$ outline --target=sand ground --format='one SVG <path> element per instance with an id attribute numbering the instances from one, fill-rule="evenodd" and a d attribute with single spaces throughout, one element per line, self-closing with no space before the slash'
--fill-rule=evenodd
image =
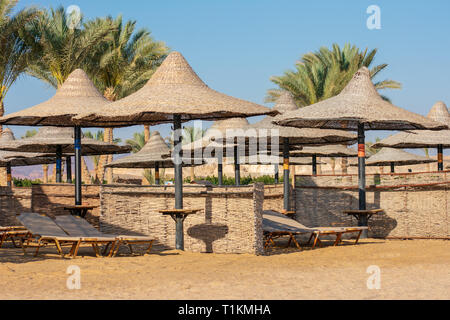
<path id="1" fill-rule="evenodd" d="M 113 258 L 95 258 L 90 247 L 79 249 L 83 258 L 71 259 L 61 259 L 53 248 L 44 248 L 40 257 L 34 258 L 31 254 L 24 256 L 21 249 L 16 249 L 9 245 L 0 250 L 0 299 L 277 299 L 450 299 L 450 242 L 438 240 L 380 240 L 368 239 L 355 246 L 347 242 L 337 248 L 329 246 L 312 250 L 308 248 L 301 252 L 295 249 L 272 248 L 263 256 L 190 253 L 172 250 L 166 251 L 156 248 L 152 254 L 144 256 L 130 256 L 125 249 L 120 256 Z M 67 268 L 71 265 L 77 265 L 81 271 L 81 290 L 67 290 Z M 368 289 L 367 281 L 370 276 L 366 269 L 372 265 L 379 266 L 381 273 L 380 289 Z"/>

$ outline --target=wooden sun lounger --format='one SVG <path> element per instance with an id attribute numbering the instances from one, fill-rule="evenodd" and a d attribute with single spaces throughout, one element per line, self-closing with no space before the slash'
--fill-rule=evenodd
<path id="1" fill-rule="evenodd" d="M 25 238 L 29 236 L 29 232 L 25 227 L 21 226 L 11 226 L 7 227 L 0 227 L 0 248 L 2 248 L 4 242 L 10 239 L 16 248 L 20 247 L 21 246 L 16 243 L 16 238 Z"/>
<path id="2" fill-rule="evenodd" d="M 25 239 L 21 239 L 21 244 L 24 252 L 26 255 L 26 249 L 34 240 L 36 244 L 37 248 L 34 256 L 37 256 L 40 248 L 49 244 L 54 244 L 59 254 L 63 257 L 65 257 L 62 246 L 67 245 L 71 245 L 69 256 L 73 258 L 77 257 L 78 250 L 81 244 L 91 244 L 97 257 L 100 256 L 98 245 L 101 244 L 110 244 L 115 242 L 116 238 L 106 237 L 86 237 L 70 236 L 56 224 L 53 220 L 46 216 L 44 216 L 34 213 L 24 213 L 17 217 L 21 223 L 29 230 L 30 236 Z"/>
<path id="3" fill-rule="evenodd" d="M 312 246 L 313 250 L 318 243 L 321 247 L 322 245 L 321 236 L 332 235 L 336 235 L 336 239 L 332 246 L 336 246 L 342 242 L 342 235 L 349 233 L 357 233 L 355 244 L 357 244 L 360 238 L 362 231 L 367 229 L 367 227 L 318 227 L 310 228 L 305 226 L 297 221 L 285 216 L 284 214 L 271 210 L 263 211 L 263 228 L 265 236 L 265 242 L 264 247 L 267 248 L 270 243 L 274 244 L 273 239 L 287 234 L 290 238 L 289 239 L 288 245 L 289 247 L 292 241 L 300 250 L 300 246 L 294 237 L 297 235 L 311 233 L 308 244 L 314 239 Z"/>
<path id="4" fill-rule="evenodd" d="M 288 217 L 284 214 L 275 211 L 269 210 L 263 212 L 263 221 L 264 243 L 265 250 L 270 244 L 275 245 L 274 240 L 284 236 L 288 236 L 289 240 L 287 246 L 288 248 L 293 242 L 297 248 L 301 250 L 302 249 L 295 236 L 302 234 L 307 234 L 312 233 L 316 231 L 316 229 L 308 228 L 298 223 L 294 220 Z"/>
<path id="5" fill-rule="evenodd" d="M 132 244 L 147 244 L 149 245 L 144 254 L 150 253 L 153 243 L 156 240 L 147 236 L 138 236 L 122 235 L 104 234 L 95 228 L 84 219 L 77 216 L 67 215 L 55 217 L 56 223 L 66 232 L 72 236 L 106 237 L 114 237 L 116 240 L 112 245 L 108 254 L 108 257 L 112 257 L 116 256 L 121 245 L 127 245 L 131 253 L 133 254 Z M 103 255 L 107 252 L 109 245 L 104 248 Z"/>

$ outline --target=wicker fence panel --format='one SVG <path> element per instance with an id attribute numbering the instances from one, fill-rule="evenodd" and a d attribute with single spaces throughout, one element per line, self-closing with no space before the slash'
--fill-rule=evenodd
<path id="1" fill-rule="evenodd" d="M 184 195 L 183 202 L 185 208 L 202 209 L 199 213 L 188 216 L 184 223 L 185 245 L 186 250 L 197 252 L 235 253 L 247 253 L 260 254 L 262 250 L 261 212 L 264 195 L 264 189 L 260 184 L 253 186 L 220 188 L 197 186 L 185 186 L 183 190 Z M 162 215 L 159 211 L 174 208 L 174 193 L 173 187 L 137 186 L 102 186 L 100 194 L 101 211 L 100 218 L 100 227 L 103 232 L 110 233 L 119 233 L 138 234 L 155 236 L 160 244 L 169 248 L 173 248 L 175 241 L 175 223 L 170 217 Z"/>
<path id="2" fill-rule="evenodd" d="M 382 175 L 381 179 L 367 188 L 367 200 L 368 208 L 384 208 L 384 214 L 373 216 L 369 222 L 369 236 L 384 238 L 388 237 L 399 238 L 450 238 L 449 227 L 449 197 L 447 176 L 448 172 L 438 173 L 433 172 L 429 173 Z M 343 210 L 358 209 L 358 190 L 355 186 L 355 176 L 296 176 L 296 219 L 307 226 L 357 225 L 356 220 L 343 214 Z"/>

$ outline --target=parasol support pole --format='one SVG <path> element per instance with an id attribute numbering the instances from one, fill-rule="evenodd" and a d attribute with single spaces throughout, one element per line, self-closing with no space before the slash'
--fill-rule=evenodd
<path id="1" fill-rule="evenodd" d="M 59 144 L 56 148 L 56 183 L 61 183 L 62 181 L 62 146 L 60 145 Z"/>
<path id="2" fill-rule="evenodd" d="M 11 163 L 8 162 L 6 166 L 7 180 L 7 186 L 8 188 L 12 188 L 12 180 L 11 167 Z"/>
<path id="3" fill-rule="evenodd" d="M 160 184 L 160 177 L 159 166 L 159 162 L 156 162 L 155 165 L 155 184 L 158 185 Z"/>
<path id="4" fill-rule="evenodd" d="M 174 131 L 174 155 L 175 167 L 174 165 L 175 173 L 175 209 L 183 209 L 183 199 L 182 195 L 183 189 L 182 164 L 181 153 L 182 140 L 181 127 L 181 117 L 179 114 L 175 114 L 174 117 L 173 127 Z M 183 222 L 182 218 L 177 216 L 176 223 L 176 250 L 184 250 L 184 239 Z"/>
<path id="5" fill-rule="evenodd" d="M 218 156 L 218 184 L 219 186 L 223 186 L 223 158 L 222 156 Z"/>
<path id="6" fill-rule="evenodd" d="M 235 176 L 235 184 L 236 186 L 240 186 L 240 167 L 238 149 L 238 145 L 234 146 L 234 158 Z"/>
<path id="7" fill-rule="evenodd" d="M 359 189 L 359 210 L 366 210 L 366 189 L 365 166 L 365 137 L 364 124 L 359 122 L 358 127 L 358 179 L 359 185 L 358 183 Z M 368 226 L 368 222 L 367 215 L 359 215 L 358 226 Z M 367 238 L 368 236 L 367 230 L 363 230 L 360 238 Z"/>
<path id="8" fill-rule="evenodd" d="M 81 187 L 82 183 L 81 160 L 81 127 L 79 126 L 75 126 L 74 129 L 74 135 L 75 157 L 75 205 L 81 205 L 82 203 L 82 192 Z"/>
<path id="9" fill-rule="evenodd" d="M 279 182 L 279 164 L 277 163 L 278 164 L 274 164 L 274 174 L 275 184 L 278 184 Z"/>
<path id="10" fill-rule="evenodd" d="M 283 178 L 284 194 L 284 210 L 286 211 L 290 211 L 290 185 L 289 180 L 290 176 L 289 161 L 289 139 L 287 138 L 283 138 L 283 166 L 284 174 Z"/>
<path id="11" fill-rule="evenodd" d="M 396 163 L 392 162 L 391 161 L 390 166 L 391 173 L 395 173 L 395 164 Z"/>
<path id="12" fill-rule="evenodd" d="M 67 156 L 66 159 L 66 169 L 67 179 L 67 183 L 72 183 L 72 169 L 71 160 L 71 156 Z"/>
<path id="13" fill-rule="evenodd" d="M 315 176 L 317 175 L 317 155 L 313 155 L 312 158 L 312 175 Z"/>
<path id="14" fill-rule="evenodd" d="M 438 171 L 443 171 L 443 145 L 438 145 L 437 149 L 438 155 Z"/>

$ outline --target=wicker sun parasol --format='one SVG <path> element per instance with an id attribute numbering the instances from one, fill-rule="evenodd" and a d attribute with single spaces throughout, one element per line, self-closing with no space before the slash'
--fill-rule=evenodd
<path id="1" fill-rule="evenodd" d="M 307 128 L 340 129 L 345 130 L 358 131 L 359 210 L 366 210 L 365 175 L 365 130 L 435 130 L 446 129 L 447 125 L 436 122 L 422 116 L 397 107 L 382 99 L 379 95 L 372 82 L 369 70 L 363 66 L 353 77 L 341 93 L 336 96 L 295 111 L 291 111 L 275 117 L 274 123 L 280 125 Z M 358 225 L 367 226 L 367 218 L 363 215 Z M 367 238 L 367 231 L 362 235 Z"/>
<path id="2" fill-rule="evenodd" d="M 438 171 L 443 171 L 443 148 L 450 148 L 450 130 L 442 130 L 438 131 L 426 130 L 421 130 L 419 131 L 413 130 L 408 132 L 401 132 L 382 140 L 375 144 L 374 147 L 378 148 L 382 147 L 401 148 L 406 148 L 410 149 L 417 148 L 437 148 L 438 154 Z M 428 118 L 447 125 L 450 125 L 450 114 L 444 102 L 438 101 L 431 109 L 427 117 Z"/>
<path id="3" fill-rule="evenodd" d="M 232 118 L 228 119 L 217 121 L 207 130 L 202 138 L 183 146 L 182 149 L 184 155 L 189 155 L 192 157 L 217 158 L 218 168 L 218 185 L 223 186 L 223 157 L 234 157 L 235 177 L 235 181 L 236 185 L 240 185 L 240 165 L 239 161 L 240 156 L 240 152 L 244 151 L 248 149 L 248 140 L 244 140 L 244 145 L 239 145 L 235 139 L 235 136 L 231 136 L 231 142 L 227 137 L 228 133 L 234 134 L 234 130 L 244 130 L 249 124 L 245 118 Z M 245 149 L 243 151 L 241 147 Z"/>
<path id="4" fill-rule="evenodd" d="M 395 173 L 395 166 L 400 166 L 427 163 L 435 162 L 435 160 L 422 156 L 413 154 L 400 149 L 388 148 L 382 148 L 381 150 L 366 160 L 366 166 L 391 166 L 391 173 Z"/>
<path id="5" fill-rule="evenodd" d="M 174 168 L 174 162 L 169 148 L 160 135 L 159 131 L 154 131 L 147 142 L 140 151 L 134 154 L 120 158 L 106 165 L 106 167 L 117 168 L 155 168 L 155 183 L 159 185 L 159 168 Z M 201 159 L 194 161 L 196 159 L 187 158 L 183 158 L 183 165 L 187 166 L 200 165 L 204 163 Z"/>
<path id="6" fill-rule="evenodd" d="M 11 186 L 11 167 L 27 166 L 53 163 L 56 161 L 45 154 L 37 153 L 32 153 L 16 152 L 0 150 L 0 167 L 6 167 L 7 171 L 7 180 L 8 186 Z M 5 128 L 0 137 L 0 146 L 4 144 L 15 140 L 13 132 L 9 128 Z"/>
<path id="7" fill-rule="evenodd" d="M 257 104 L 223 94 L 209 88 L 197 75 L 182 55 L 178 52 L 171 52 L 142 89 L 120 100 L 100 108 L 78 116 L 73 119 L 84 126 L 93 127 L 107 127 L 128 126 L 132 124 L 142 124 L 172 122 L 177 114 L 182 121 L 186 121 L 198 119 L 207 120 L 213 120 L 237 117 L 247 117 L 268 114 L 273 112 L 269 109 Z"/>
<path id="8" fill-rule="evenodd" d="M 326 130 L 306 128 L 283 127 L 273 123 L 274 117 L 268 116 L 255 124 L 249 125 L 248 129 L 254 129 L 254 134 L 260 139 L 264 134 L 269 144 L 273 144 L 273 133 L 278 138 L 277 143 L 282 146 L 284 161 L 283 168 L 284 166 L 284 211 L 290 211 L 289 189 L 290 161 L 289 154 L 292 148 L 307 145 L 323 145 L 339 143 L 348 144 L 354 144 L 356 141 L 356 135 L 340 130 L 334 130 L 330 129 Z M 273 109 L 283 114 L 292 112 L 298 109 L 291 93 L 283 91 Z M 276 165 L 275 170 L 278 171 L 278 165 Z M 313 169 L 317 166 L 313 164 Z"/>
<path id="9" fill-rule="evenodd" d="M 61 127 L 41 127 L 34 136 L 4 143 L 0 147 L 1 150 L 24 152 L 37 152 L 49 154 L 55 154 L 59 149 L 61 153 L 65 155 L 71 155 L 75 153 L 74 140 L 74 134 L 73 129 Z M 83 146 L 82 155 L 86 156 L 108 154 L 119 154 L 131 152 L 131 147 L 127 145 L 122 146 L 92 139 L 83 136 L 81 142 Z"/>
<path id="10" fill-rule="evenodd" d="M 0 124 L 36 126 L 74 127 L 75 165 L 75 204 L 80 206 L 82 202 L 81 177 L 81 128 L 73 123 L 72 117 L 80 113 L 89 112 L 109 103 L 95 87 L 92 82 L 83 70 L 77 69 L 70 74 L 61 87 L 58 88 L 54 96 L 48 100 L 35 106 L 5 116 L 0 118 Z M 61 182 L 61 152 L 58 151 L 56 165 L 57 177 L 57 181 Z"/>

